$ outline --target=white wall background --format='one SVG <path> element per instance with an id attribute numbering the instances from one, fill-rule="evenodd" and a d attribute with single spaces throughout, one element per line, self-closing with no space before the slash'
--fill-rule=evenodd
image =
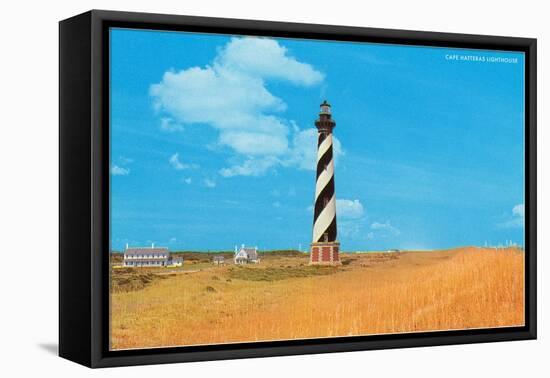
<path id="1" fill-rule="evenodd" d="M 0 95 L 2 99 L 0 123 L 0 263 L 0 375 L 4 377 L 33 376 L 122 376 L 143 377 L 160 376 L 273 377 L 315 376 L 324 377 L 359 376 L 382 377 L 499 377 L 542 376 L 549 373 L 550 332 L 544 317 L 548 312 L 548 301 L 544 300 L 550 282 L 543 272 L 550 274 L 546 256 L 550 243 L 546 233 L 549 225 L 542 215 L 548 213 L 548 172 L 550 135 L 546 127 L 549 80 L 550 27 L 544 1 L 497 1 L 463 0 L 451 2 L 433 0 L 397 1 L 318 0 L 314 1 L 280 0 L 262 1 L 228 0 L 224 1 L 204 0 L 115 0 L 36 2 L 20 0 L 3 2 L 1 6 L 0 39 Z M 95 370 L 86 369 L 56 356 L 57 332 L 58 164 L 58 21 L 93 8 L 285 21 L 421 30 L 535 37 L 539 39 L 538 104 L 539 162 L 539 341 L 531 341 L 317 355 Z"/>

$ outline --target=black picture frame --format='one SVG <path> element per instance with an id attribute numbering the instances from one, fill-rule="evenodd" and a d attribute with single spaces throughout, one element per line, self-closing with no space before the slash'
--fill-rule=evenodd
<path id="1" fill-rule="evenodd" d="M 59 196 L 59 352 L 60 356 L 89 367 L 102 367 L 258 357 L 456 344 L 535 339 L 537 333 L 536 298 L 536 39 L 367 28 L 291 23 L 92 10 L 83 14 L 61 21 L 59 25 L 59 118 L 60 189 Z M 525 289 L 525 326 L 487 329 L 447 331 L 268 342 L 113 351 L 108 348 L 109 322 L 109 276 L 109 172 L 109 44 L 108 31 L 110 27 L 215 33 L 396 44 L 516 51 L 525 52 L 525 223 Z"/>

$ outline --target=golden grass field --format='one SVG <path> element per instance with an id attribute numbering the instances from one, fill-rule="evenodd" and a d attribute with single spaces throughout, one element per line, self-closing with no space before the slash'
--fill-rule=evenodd
<path id="1" fill-rule="evenodd" d="M 353 254 L 341 254 L 343 265 L 335 268 L 307 266 L 308 255 L 284 256 L 265 256 L 260 264 L 243 266 L 228 265 L 219 267 L 208 264 L 185 265 L 186 270 L 174 272 L 141 268 L 113 270 L 113 281 L 126 283 L 139 282 L 128 286 L 113 286 L 111 297 L 111 349 L 157 347 L 355 335 L 512 326 L 524 325 L 524 253 L 517 248 L 492 249 L 469 247 L 444 251 Z"/>

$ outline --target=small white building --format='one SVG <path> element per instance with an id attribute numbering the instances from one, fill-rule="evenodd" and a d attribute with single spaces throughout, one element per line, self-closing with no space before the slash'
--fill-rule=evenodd
<path id="1" fill-rule="evenodd" d="M 213 264 L 218 265 L 223 265 L 225 264 L 225 260 L 224 256 L 219 255 L 215 255 L 213 258 Z"/>
<path id="2" fill-rule="evenodd" d="M 171 266 L 183 266 L 183 257 L 171 257 L 167 247 L 155 247 L 153 243 L 150 247 L 129 247 L 127 244 L 124 251 L 123 266 L 128 267 L 148 267 Z"/>
<path id="3" fill-rule="evenodd" d="M 257 247 L 246 247 L 243 243 L 239 251 L 236 245 L 235 248 L 234 263 L 237 264 L 260 263 L 260 260 Z"/>

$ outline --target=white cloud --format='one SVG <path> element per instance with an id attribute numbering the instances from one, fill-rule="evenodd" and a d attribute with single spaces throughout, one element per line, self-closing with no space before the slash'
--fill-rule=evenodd
<path id="1" fill-rule="evenodd" d="M 273 207 L 278 208 L 282 207 L 281 206 L 281 203 L 278 201 L 276 201 L 272 203 Z"/>
<path id="2" fill-rule="evenodd" d="M 319 84 L 323 79 L 323 74 L 316 70 L 310 65 L 299 61 L 290 55 L 288 50 L 273 39 L 247 37 L 243 38 L 233 38 L 221 49 L 211 65 L 200 67 L 193 67 L 178 71 L 166 71 L 160 83 L 151 86 L 150 91 L 157 109 L 166 115 L 166 128 L 174 122 L 186 124 L 207 124 L 218 131 L 218 145 L 230 148 L 241 161 L 221 170 L 220 174 L 225 177 L 240 175 L 258 176 L 263 174 L 272 168 L 280 165 L 314 169 L 315 159 L 315 129 L 307 129 L 305 138 L 313 136 L 313 144 L 309 146 L 301 145 L 301 131 L 295 127 L 291 128 L 291 122 L 277 115 L 286 109 L 284 101 L 271 93 L 266 86 L 266 81 L 274 80 L 285 81 L 298 86 L 309 86 Z M 307 165 L 302 161 L 307 154 Z"/>
<path id="3" fill-rule="evenodd" d="M 127 166 L 132 163 L 133 163 L 133 159 L 123 156 L 119 156 L 116 160 L 115 158 L 116 163 L 112 163 L 111 166 L 110 171 L 111 175 L 116 176 L 124 176 L 129 175 L 130 171 L 130 170 Z"/>
<path id="4" fill-rule="evenodd" d="M 338 233 L 347 239 L 361 239 L 365 237 L 364 232 L 364 227 L 363 220 L 359 219 L 353 220 L 344 218 L 344 219 L 338 221 Z"/>
<path id="5" fill-rule="evenodd" d="M 389 220 L 385 222 L 376 222 L 368 223 L 368 217 L 362 204 L 358 199 L 353 200 L 347 199 L 337 199 L 337 211 L 338 233 L 346 239 L 352 239 L 364 241 L 381 238 L 396 237 L 402 233 L 397 227 L 393 226 Z M 314 208 L 312 204 L 305 209 L 308 213 L 313 214 Z"/>
<path id="6" fill-rule="evenodd" d="M 524 218 L 525 211 L 525 207 L 523 203 L 521 204 L 515 205 L 512 210 L 513 215 L 517 217 Z"/>
<path id="7" fill-rule="evenodd" d="M 233 38 L 218 57 L 215 63 L 227 69 L 250 73 L 255 76 L 262 77 L 268 79 L 276 79 L 287 80 L 297 85 L 303 85 L 308 86 L 317 84 L 322 81 L 324 76 L 310 65 L 305 63 L 299 62 L 289 54 L 288 50 L 284 47 L 279 45 L 276 40 L 265 38 Z"/>
<path id="8" fill-rule="evenodd" d="M 120 156 L 118 159 L 120 165 L 125 166 L 134 162 L 134 160 L 130 158 L 124 156 Z"/>
<path id="9" fill-rule="evenodd" d="M 368 225 L 366 216 L 355 219 L 344 218 L 338 222 L 338 232 L 344 237 L 348 239 L 353 239 L 364 242 L 372 240 L 377 240 L 389 238 L 396 238 L 402 233 L 388 221 L 383 223 L 379 222 L 373 222 Z"/>
<path id="10" fill-rule="evenodd" d="M 380 233 L 381 237 L 382 236 L 394 235 L 395 236 L 400 234 L 400 230 L 395 227 L 391 225 L 390 221 L 386 221 L 385 223 L 375 222 L 374 222 L 370 225 L 370 229 Z"/>
<path id="11" fill-rule="evenodd" d="M 113 164 L 110 171 L 113 176 L 124 176 L 129 174 L 130 172 L 131 171 L 127 168 L 121 167 L 115 164 Z"/>
<path id="12" fill-rule="evenodd" d="M 401 234 L 400 230 L 393 226 L 389 221 L 385 223 L 375 222 L 371 223 L 370 226 L 366 223 L 366 218 L 352 219 L 347 219 L 345 218 L 338 222 L 338 232 L 343 236 L 349 239 L 361 240 L 363 241 L 390 238 L 395 238 Z"/>
<path id="13" fill-rule="evenodd" d="M 186 178 L 184 178 L 183 181 L 184 183 L 189 185 L 190 184 L 192 183 L 192 178 L 188 177 Z"/>
<path id="14" fill-rule="evenodd" d="M 337 199 L 336 204 L 337 212 L 337 216 L 343 219 L 358 219 L 364 216 L 364 209 L 362 203 L 357 199 L 353 200 L 345 199 Z"/>
<path id="15" fill-rule="evenodd" d="M 179 159 L 179 153 L 176 153 L 170 157 L 169 162 L 172 167 L 177 170 L 195 169 L 199 166 L 195 164 L 188 164 L 182 163 Z"/>
<path id="16" fill-rule="evenodd" d="M 243 163 L 234 165 L 228 168 L 223 168 L 219 171 L 220 175 L 224 177 L 243 176 L 259 176 L 264 174 L 271 168 L 275 166 L 281 162 L 278 158 L 272 156 L 268 156 L 263 158 L 250 158 L 246 159 Z"/>
<path id="17" fill-rule="evenodd" d="M 213 188 L 216 187 L 216 182 L 214 180 L 208 179 L 204 179 L 203 183 L 204 183 L 205 186 L 209 188 Z"/>
<path id="18" fill-rule="evenodd" d="M 184 127 L 180 124 L 176 122 L 170 117 L 162 117 L 160 121 L 160 126 L 162 130 L 167 131 L 173 132 L 176 131 L 182 131 Z"/>
<path id="19" fill-rule="evenodd" d="M 504 228 L 520 228 L 524 227 L 525 221 L 525 207 L 523 203 L 515 205 L 512 209 L 512 217 L 507 220 L 503 222 L 498 224 L 499 227 Z"/>
<path id="20" fill-rule="evenodd" d="M 311 128 L 300 130 L 295 126 L 292 140 L 292 144 L 288 160 L 284 161 L 286 165 L 294 165 L 301 169 L 312 170 L 316 170 L 317 158 L 317 148 L 318 132 L 316 128 Z M 340 156 L 344 154 L 341 146 L 341 142 L 333 135 L 333 156 L 336 165 Z"/>
<path id="21" fill-rule="evenodd" d="M 236 129 L 226 130 L 221 131 L 219 139 L 219 144 L 230 146 L 237 152 L 244 155 L 255 156 L 279 156 L 284 154 L 288 149 L 288 142 L 287 138 L 288 130 L 281 119 L 271 116 L 259 115 L 255 119 L 250 121 L 254 124 L 249 128 L 240 130 Z"/>
<path id="22" fill-rule="evenodd" d="M 343 199 L 337 199 L 336 203 L 337 211 L 338 233 L 346 239 L 361 239 L 368 238 L 365 234 L 364 229 L 366 218 L 364 208 L 360 201 L 356 199 L 355 200 Z M 313 214 L 314 208 L 312 204 L 305 209 L 308 213 Z"/>
<path id="23" fill-rule="evenodd" d="M 348 239 L 363 240 L 372 238 L 365 232 L 365 222 L 366 224 L 365 210 L 360 200 L 356 199 L 337 199 L 336 204 L 337 209 L 338 229 L 339 234 Z"/>

